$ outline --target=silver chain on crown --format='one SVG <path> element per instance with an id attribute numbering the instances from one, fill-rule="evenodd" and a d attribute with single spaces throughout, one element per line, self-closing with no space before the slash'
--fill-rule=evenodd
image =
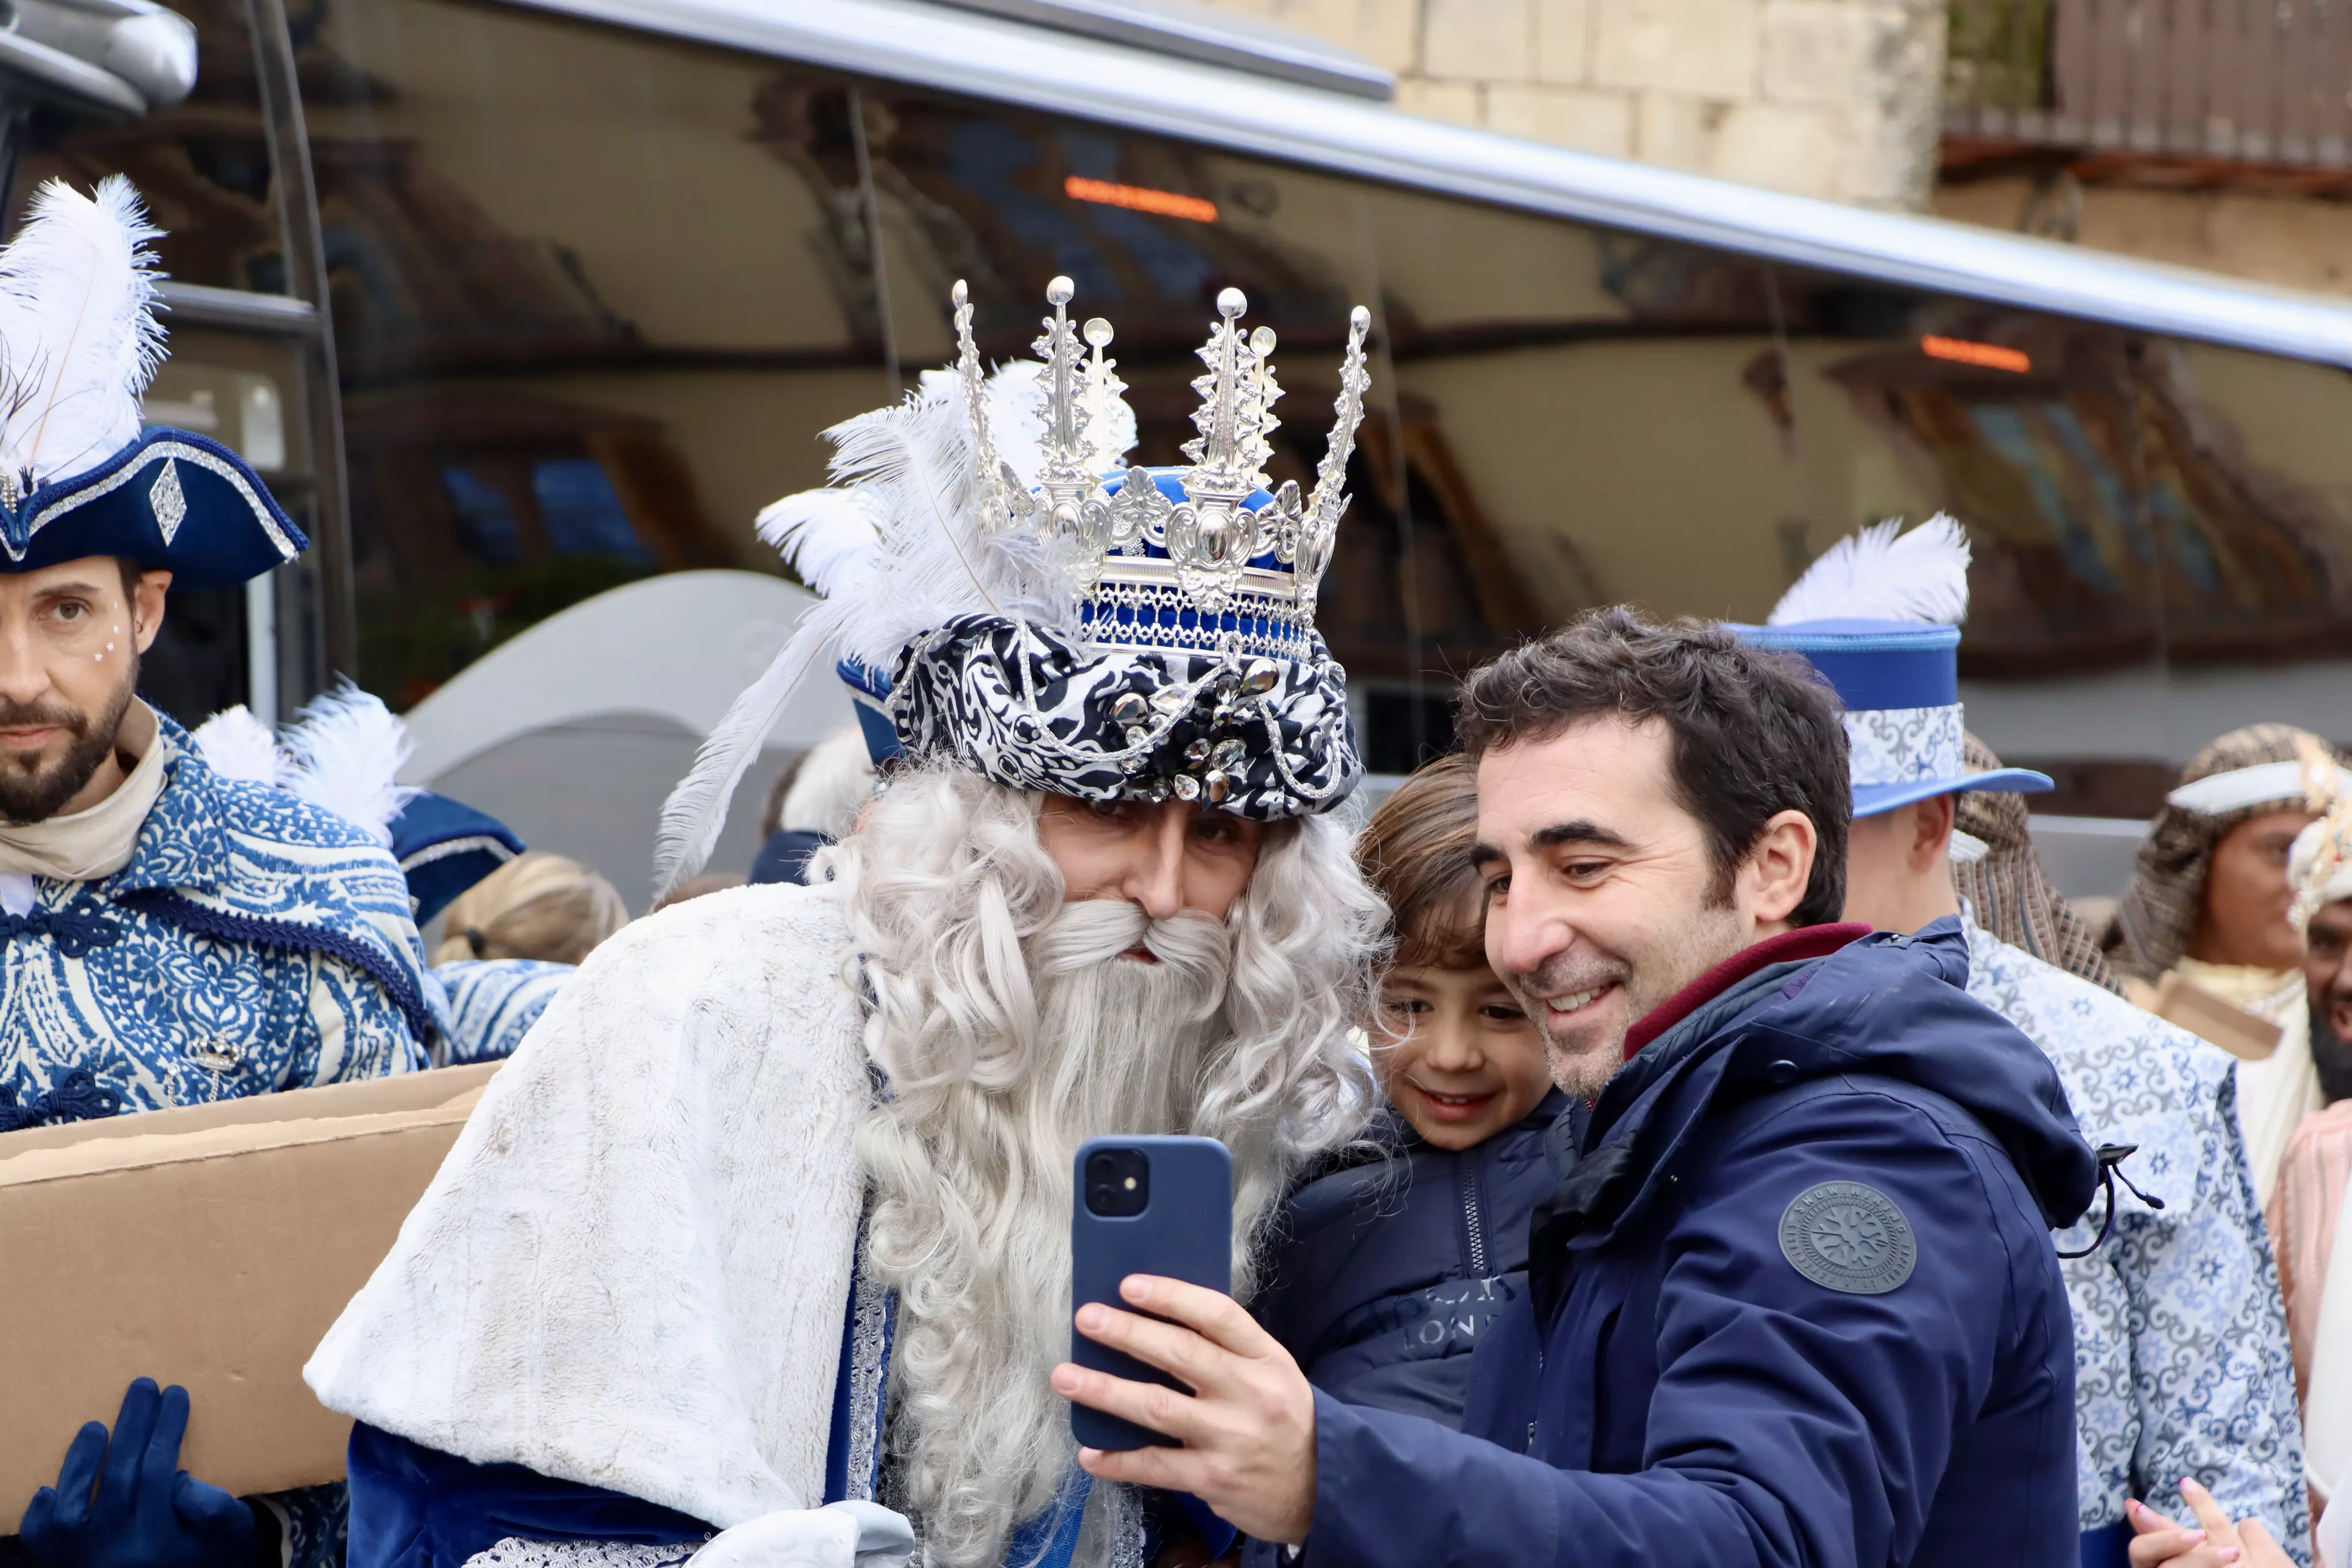
<path id="1" fill-rule="evenodd" d="M 1351 311 L 1333 429 L 1311 498 L 1303 502 L 1296 481 L 1284 481 L 1269 503 L 1253 513 L 1245 500 L 1265 486 L 1278 387 L 1270 360 L 1276 334 L 1265 325 L 1244 333 L 1244 295 L 1229 287 L 1217 297 L 1218 321 L 1198 354 L 1207 368 L 1192 384 L 1202 399 L 1181 482 L 1185 501 L 1169 501 L 1143 467 L 1129 467 L 1114 497 L 1102 478 L 1118 460 L 1109 443 L 1124 385 L 1105 352 L 1115 335 L 1109 321 L 1095 317 L 1074 330 L 1066 310 L 1076 291 L 1069 278 L 1056 277 L 1045 291 L 1053 310 L 1034 347 L 1046 366 L 1040 380 L 1044 459 L 1034 497 L 998 453 L 989 426 L 968 289 L 961 280 L 952 289 L 959 375 L 969 414 L 982 528 L 997 532 L 1034 521 L 1040 536 L 1074 542 L 1080 599 L 1094 608 L 1093 635 L 1099 644 L 1289 656 L 1303 652 L 1347 498 L 1346 474 L 1370 382 L 1363 350 L 1370 312 L 1360 305 Z M 1184 610 L 1198 612 L 1192 628 L 1178 626 Z M 1249 565 L 1270 552 L 1274 568 Z"/>

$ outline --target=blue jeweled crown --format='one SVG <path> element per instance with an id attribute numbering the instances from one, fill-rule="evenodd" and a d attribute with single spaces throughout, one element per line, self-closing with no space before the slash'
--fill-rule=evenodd
<path id="1" fill-rule="evenodd" d="M 1091 800 L 1181 801 L 1250 819 L 1276 820 L 1329 810 L 1362 775 L 1347 706 L 1346 677 L 1314 626 L 1315 605 L 1346 505 L 1347 466 L 1364 411 L 1366 310 L 1351 312 L 1333 430 L 1309 499 L 1292 482 L 1268 488 L 1276 384 L 1270 329 L 1242 330 L 1243 294 L 1224 289 L 1206 346 L 1190 465 L 1157 470 L 1129 464 L 1136 430 L 1101 319 L 1072 326 L 1070 280 L 1053 279 L 1035 361 L 982 371 L 966 286 L 952 290 L 959 357 L 898 401 L 832 427 L 831 484 L 782 498 L 761 512 L 759 527 L 818 597 L 764 672 L 730 707 L 666 805 L 656 855 L 656 887 L 666 890 L 706 863 L 736 786 L 803 674 L 831 662 L 848 685 L 877 765 L 950 761 L 1009 787 Z"/>

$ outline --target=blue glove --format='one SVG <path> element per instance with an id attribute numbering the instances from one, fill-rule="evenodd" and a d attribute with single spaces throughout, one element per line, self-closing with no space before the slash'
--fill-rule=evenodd
<path id="1" fill-rule="evenodd" d="M 24 1514 L 19 1535 L 35 1558 L 50 1568 L 250 1568 L 254 1551 L 253 1516 L 243 1501 L 178 1469 L 179 1452 L 190 1414 L 189 1394 L 178 1384 L 160 1391 L 153 1380 L 141 1377 L 129 1385 L 110 1444 L 108 1427 L 95 1421 L 84 1425 L 68 1450 L 56 1488 L 40 1488 Z"/>

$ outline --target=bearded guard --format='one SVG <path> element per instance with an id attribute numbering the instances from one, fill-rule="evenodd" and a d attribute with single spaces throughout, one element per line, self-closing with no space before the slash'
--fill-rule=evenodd
<path id="1" fill-rule="evenodd" d="M 446 1565 L 881 1561 L 913 1550 L 944 1568 L 1139 1563 L 1171 1503 L 1087 1482 L 1047 1376 L 1068 1347 L 1070 1163 L 1087 1136 L 1186 1131 L 1221 1138 L 1235 1157 L 1237 1289 L 1245 1296 L 1264 1226 L 1293 1171 L 1360 1127 L 1377 1099 L 1349 1029 L 1365 1013 L 1379 913 L 1328 812 L 1360 777 L 1340 670 L 1312 625 L 1365 387 L 1362 310 L 1351 318 L 1333 437 L 1312 495 L 1267 487 L 1274 333 L 1243 329 L 1239 291 L 1220 296 L 1189 468 L 1154 471 L 1125 461 L 1136 437 L 1103 321 L 1071 321 L 1069 280 L 1055 279 L 1037 363 L 982 374 L 962 284 L 954 292 L 960 358 L 898 405 L 833 429 L 836 487 L 777 502 L 761 524 L 822 599 L 711 737 L 666 813 L 656 879 L 666 888 L 698 870 L 756 745 L 806 671 L 831 658 L 852 681 L 887 781 L 855 832 L 814 860 L 811 886 L 757 886 L 677 904 L 597 948 L 495 1082 L 387 1259 L 322 1342 L 305 1374 L 328 1406 L 352 1415 L 353 1565 Z M 1041 836 L 1043 821 L 1180 821 L 1186 844 L 1255 843 L 1244 886 L 1218 910 L 1158 910 L 1073 871 Z"/>
<path id="2" fill-rule="evenodd" d="M 214 1100 L 420 1067 L 433 1025 L 422 982 L 423 956 L 399 869 L 367 832 L 309 804 L 217 776 L 181 727 L 135 697 L 141 626 L 136 604 L 119 605 L 88 658 L 120 675 L 100 710 L 79 711 L 56 689 L 34 702 L 0 704 L 0 726 L 53 726 L 72 740 L 61 761 L 12 748 L 0 779 L 0 961 L 9 1008 L 0 1033 L 0 1129 Z M 0 257 L 0 573 L 39 574 L 90 560 L 102 592 L 143 582 L 205 590 L 234 586 L 293 559 L 308 543 L 243 458 L 198 433 L 140 426 L 140 395 L 163 357 L 148 226 L 131 185 L 116 176 L 89 198 L 55 181 L 36 193 L 28 223 Z M 86 808 L 64 811 L 106 766 L 124 770 L 120 786 Z"/>

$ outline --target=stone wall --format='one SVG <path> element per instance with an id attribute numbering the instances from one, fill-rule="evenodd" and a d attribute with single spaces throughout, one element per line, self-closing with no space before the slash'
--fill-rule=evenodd
<path id="1" fill-rule="evenodd" d="M 1875 207 L 1924 208 L 1935 176 L 1946 0 L 1210 0 L 1213 4 L 1287 24 L 1349 47 L 1399 75 L 1398 106 L 1407 111 L 1573 148 Z"/>
<path id="2" fill-rule="evenodd" d="M 1933 195 L 1930 209 L 1935 215 L 1994 228 L 2029 232 L 2099 249 L 2294 289 L 2352 295 L 2352 204 L 2337 200 L 2233 190 L 2175 190 L 2120 185 L 2038 185 L 2019 175 L 1942 184 Z"/>

